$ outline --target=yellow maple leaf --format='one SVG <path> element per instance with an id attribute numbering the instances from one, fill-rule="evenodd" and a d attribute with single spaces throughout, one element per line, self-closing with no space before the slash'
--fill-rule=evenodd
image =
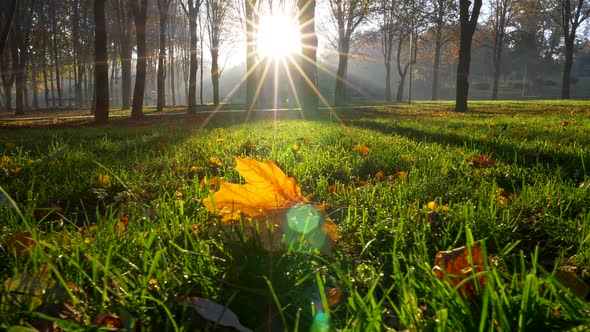
<path id="1" fill-rule="evenodd" d="M 237 171 L 245 179 L 245 184 L 239 184 L 231 183 L 221 180 L 219 190 L 209 197 L 202 200 L 207 210 L 221 216 L 222 223 L 230 226 L 232 220 L 238 220 L 245 215 L 258 221 L 263 220 L 269 221 L 270 232 L 261 232 L 262 242 L 267 249 L 273 250 L 284 237 L 289 242 L 298 241 L 300 247 L 309 247 L 322 248 L 327 253 L 325 240 L 326 234 L 332 241 L 338 238 L 335 231 L 336 225 L 326 216 L 324 207 L 308 203 L 308 199 L 301 194 L 301 190 L 295 179 L 286 175 L 280 168 L 270 161 L 260 162 L 246 158 L 235 158 Z M 252 235 L 253 230 L 247 229 L 247 235 Z"/>
<path id="2" fill-rule="evenodd" d="M 211 199 L 204 199 L 203 203 L 208 210 L 222 216 L 222 221 L 239 220 L 241 213 L 254 217 L 267 215 L 269 211 L 288 208 L 306 201 L 305 197 L 302 196 L 301 191 L 294 178 L 288 177 L 271 161 L 260 162 L 246 158 L 235 158 L 237 164 L 236 169 L 245 180 L 246 184 L 236 184 L 225 181 L 220 181 L 220 190 L 216 192 Z"/>

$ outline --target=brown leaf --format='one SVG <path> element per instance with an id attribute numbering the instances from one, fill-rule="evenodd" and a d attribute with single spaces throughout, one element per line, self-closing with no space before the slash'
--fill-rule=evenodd
<path id="1" fill-rule="evenodd" d="M 495 163 L 495 161 L 489 157 L 485 155 L 480 155 L 475 157 L 467 158 L 467 163 L 472 166 L 478 168 L 486 168 L 493 167 Z"/>
<path id="2" fill-rule="evenodd" d="M 92 322 L 95 325 L 106 325 L 111 326 L 115 328 L 121 328 L 124 326 L 123 325 L 120 318 L 114 315 L 109 312 L 103 312 L 101 313 L 100 313 L 96 316 L 95 317 Z"/>
<path id="3" fill-rule="evenodd" d="M 345 294 L 343 290 L 339 288 L 332 288 L 326 293 L 326 297 L 327 301 L 329 307 L 332 307 L 340 302 L 343 294 Z"/>
<path id="4" fill-rule="evenodd" d="M 440 251 L 436 254 L 434 262 L 434 271 L 439 278 L 443 280 L 447 280 L 457 287 L 462 281 L 476 273 L 484 271 L 484 261 L 481 248 L 476 245 L 472 245 L 469 250 L 464 246 L 448 251 Z M 462 284 L 458 290 L 463 295 L 471 297 L 476 294 L 475 281 L 471 280 Z M 479 284 L 481 290 L 485 285 L 486 279 L 485 275 L 481 275 L 475 278 Z M 471 256 L 468 254 L 471 250 Z"/>
<path id="5" fill-rule="evenodd" d="M 569 268 L 566 266 L 557 269 L 555 276 L 558 281 L 575 295 L 579 296 L 580 298 L 585 299 L 588 294 L 590 294 L 590 286 L 583 282 L 576 274 L 574 269 Z"/>
<path id="6" fill-rule="evenodd" d="M 31 233 L 28 231 L 23 231 L 18 233 L 14 234 L 8 238 L 7 242 L 7 246 L 18 256 L 22 258 L 29 258 L 32 250 L 37 244 L 33 239 Z"/>

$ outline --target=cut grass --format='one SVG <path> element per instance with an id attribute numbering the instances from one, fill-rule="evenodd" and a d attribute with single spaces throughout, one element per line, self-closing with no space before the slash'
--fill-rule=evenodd
<path id="1" fill-rule="evenodd" d="M 205 118 L 165 118 L 134 124 L 115 122 L 107 127 L 12 129 L 0 132 L 3 154 L 0 183 L 18 206 L 2 203 L 1 211 L 3 232 L 0 236 L 0 280 L 31 274 L 48 263 L 55 285 L 42 285 L 49 290 L 60 290 L 59 305 L 42 295 L 43 306 L 31 309 L 31 298 L 2 290 L 0 327 L 35 324 L 46 318 L 69 330 L 93 326 L 93 319 L 106 311 L 120 318 L 124 327 L 145 330 L 194 330 L 208 327 L 205 321 L 174 300 L 174 295 L 205 297 L 230 308 L 247 327 L 258 330 L 307 330 L 328 325 L 334 329 L 367 331 L 387 328 L 417 330 L 562 330 L 590 325 L 589 305 L 559 282 L 555 270 L 564 265 L 577 267 L 577 275 L 587 282 L 590 265 L 590 137 L 589 102 L 476 102 L 468 114 L 453 114 L 448 103 L 422 103 L 410 106 L 337 111 L 345 123 L 295 120 L 240 122 L 238 117 L 220 116 L 207 126 L 201 126 Z M 313 195 L 313 200 L 325 203 L 341 237 L 331 257 L 314 252 L 287 251 L 267 252 L 256 238 L 241 237 L 229 243 L 207 231 L 216 222 L 199 201 L 209 195 L 208 181 L 217 176 L 238 184 L 241 180 L 233 168 L 235 156 L 274 160 L 284 172 L 297 179 L 304 195 Z M 486 286 L 474 297 L 464 297 L 448 282 L 438 279 L 431 269 L 436 252 L 477 242 L 486 252 Z M 11 235 L 28 230 L 36 244 L 27 258 L 20 257 L 8 243 Z M 496 160 L 492 168 L 473 168 L 466 159 L 484 154 Z M 338 305 L 327 307 L 326 291 L 332 288 L 342 289 L 345 294 Z M 427 204 L 436 200 L 441 207 L 433 220 Z M 365 155 L 356 150 L 357 145 L 365 145 L 370 151 Z M 408 172 L 406 180 L 397 177 L 398 172 Z"/>

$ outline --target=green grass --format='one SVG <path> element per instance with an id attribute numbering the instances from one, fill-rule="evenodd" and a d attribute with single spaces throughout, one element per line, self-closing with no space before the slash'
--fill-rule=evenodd
<path id="1" fill-rule="evenodd" d="M 452 114 L 452 103 L 423 103 L 338 111 L 339 121 L 264 120 L 241 123 L 239 116 L 225 115 L 204 126 L 202 120 L 157 119 L 136 124 L 114 122 L 106 127 L 41 128 L 7 129 L 0 132 L 0 185 L 6 193 L 0 201 L 0 280 L 5 281 L 1 291 L 0 328 L 35 325 L 47 319 L 67 330 L 97 329 L 92 320 L 105 311 L 120 318 L 125 328 L 151 331 L 212 329 L 198 314 L 174 300 L 175 295 L 204 297 L 230 308 L 246 327 L 256 330 L 320 330 L 326 325 L 335 330 L 434 330 L 438 331 L 511 330 L 586 330 L 590 325 L 590 307 L 586 300 L 568 290 L 555 270 L 564 266 L 575 267 L 578 279 L 590 281 L 590 102 L 472 102 L 473 113 Z M 210 196 L 206 178 L 221 177 L 233 183 L 242 181 L 234 168 L 236 156 L 275 161 L 284 172 L 296 179 L 304 194 L 326 205 L 327 214 L 337 223 L 339 238 L 330 257 L 317 251 L 286 250 L 268 253 L 256 237 L 239 236 L 228 242 L 209 231 L 216 220 L 199 201 Z M 451 283 L 438 278 L 432 269 L 436 252 L 475 243 L 487 251 L 484 274 L 488 282 L 471 297 L 462 296 Z M 9 243 L 12 235 L 27 230 L 37 245 L 30 250 L 28 259 L 20 256 Z M 345 291 L 340 302 L 321 313 L 315 313 L 332 287 Z M 484 154 L 496 160 L 492 168 L 474 168 L 466 159 Z M 436 200 L 441 206 L 433 217 L 426 204 Z M 367 145 L 370 154 L 361 156 L 354 146 Z M 406 180 L 395 179 L 394 173 L 408 172 Z M 10 281 L 20 281 L 20 288 L 10 288 Z M 210 163 L 210 157 L 219 158 L 221 166 Z M 243 148 L 249 139 L 254 149 Z M 8 202 L 7 196 L 15 200 L 16 208 Z M 377 181 L 378 171 L 386 176 Z M 45 294 L 29 295 L 43 289 Z"/>

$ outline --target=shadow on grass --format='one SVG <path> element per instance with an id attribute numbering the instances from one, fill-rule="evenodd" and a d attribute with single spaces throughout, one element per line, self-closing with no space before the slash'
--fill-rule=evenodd
<path id="1" fill-rule="evenodd" d="M 357 127 L 378 131 L 385 134 L 397 134 L 413 140 L 431 142 L 459 147 L 464 147 L 468 145 L 473 148 L 491 153 L 493 158 L 507 164 L 514 164 L 524 167 L 535 167 L 540 165 L 557 170 L 575 183 L 583 182 L 585 177 L 590 176 L 590 172 L 586 168 L 590 163 L 590 156 L 568 152 L 552 150 L 548 151 L 540 151 L 520 148 L 513 144 L 481 139 L 471 139 L 467 140 L 459 135 L 455 135 L 429 132 L 399 125 L 394 123 L 381 123 L 372 119 L 362 119 L 351 123 Z M 533 138 L 548 140 L 557 143 L 566 142 L 572 138 L 565 135 L 557 135 L 541 131 L 529 130 L 527 135 Z M 578 143 L 583 146 L 583 142 Z M 466 122 L 465 126 L 470 125 Z"/>

